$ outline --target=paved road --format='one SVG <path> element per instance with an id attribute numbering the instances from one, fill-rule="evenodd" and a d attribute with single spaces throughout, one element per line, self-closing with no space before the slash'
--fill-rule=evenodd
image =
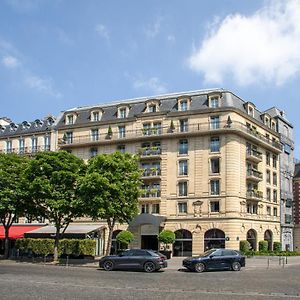
<path id="1" fill-rule="evenodd" d="M 225 271 L 221 272 L 207 272 L 201 274 L 171 270 L 149 274 L 141 272 L 131 272 L 117 271 L 107 272 L 93 268 L 49 266 L 10 262 L 0 261 L 0 299 L 28 300 L 41 299 L 109 299 L 170 299 L 174 300 L 181 299 L 199 299 L 216 300 L 229 299 L 233 300 L 264 299 L 300 299 L 300 269 L 299 265 L 268 269 L 262 268 L 250 268 L 244 269 L 240 272 Z"/>

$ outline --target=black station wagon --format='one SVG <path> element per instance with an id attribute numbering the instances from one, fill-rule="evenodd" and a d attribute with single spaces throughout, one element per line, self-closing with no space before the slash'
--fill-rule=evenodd
<path id="1" fill-rule="evenodd" d="M 182 265 L 186 268 L 192 271 L 201 272 L 208 270 L 227 270 L 240 271 L 241 267 L 245 267 L 245 256 L 241 255 L 239 251 L 227 249 L 212 249 L 207 251 L 200 256 L 194 257 L 190 257 L 183 260 Z"/>

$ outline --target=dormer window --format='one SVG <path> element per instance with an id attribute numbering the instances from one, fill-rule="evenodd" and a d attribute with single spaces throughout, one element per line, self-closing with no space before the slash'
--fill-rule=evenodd
<path id="1" fill-rule="evenodd" d="M 123 119 L 121 118 L 125 118 L 128 116 L 129 108 L 127 107 L 122 106 L 124 107 L 119 107 L 118 110 L 118 118 Z"/>
<path id="2" fill-rule="evenodd" d="M 71 125 L 75 123 L 75 115 L 73 114 L 68 114 L 67 116 L 66 114 L 66 118 L 65 121 L 66 125 Z"/>
<path id="3" fill-rule="evenodd" d="M 96 111 L 92 111 L 91 114 L 91 120 L 92 122 L 96 122 L 100 121 L 102 114 L 102 112 L 98 110 Z"/>
<path id="4" fill-rule="evenodd" d="M 272 130 L 276 131 L 276 122 L 272 120 L 271 123 L 271 128 Z"/>
<path id="5" fill-rule="evenodd" d="M 18 125 L 14 123 L 11 123 L 10 126 L 10 130 L 12 131 L 16 131 L 18 127 Z"/>
<path id="6" fill-rule="evenodd" d="M 265 125 L 269 127 L 270 125 L 270 119 L 267 117 L 265 117 L 264 121 Z"/>
<path id="7" fill-rule="evenodd" d="M 48 126 L 52 126 L 53 125 L 55 121 L 54 122 L 53 116 L 52 118 L 51 116 L 47 118 L 47 122 L 46 120 Z"/>
<path id="8" fill-rule="evenodd" d="M 3 132 L 4 132 L 5 128 L 4 126 L 0 125 L 0 131 Z"/>
<path id="9" fill-rule="evenodd" d="M 43 123 L 41 120 L 37 119 L 34 121 L 34 125 L 37 129 L 37 127 L 41 127 Z"/>
<path id="10" fill-rule="evenodd" d="M 22 124 L 22 128 L 25 129 L 26 129 L 30 128 L 31 124 L 26 121 L 25 120 Z"/>
<path id="11" fill-rule="evenodd" d="M 246 104 L 245 102 L 245 107 L 248 115 L 251 115 L 249 116 L 254 117 L 255 105 L 253 103 L 249 102 L 247 102 Z"/>
<path id="12" fill-rule="evenodd" d="M 220 105 L 220 96 L 209 96 L 209 107 L 212 108 L 218 108 Z"/>
<path id="13" fill-rule="evenodd" d="M 160 103 L 158 100 L 151 100 L 146 103 L 147 107 L 146 108 L 146 112 L 150 113 L 154 113 L 159 111 L 159 107 Z"/>
<path id="14" fill-rule="evenodd" d="M 178 111 L 185 111 L 189 110 L 190 100 L 191 99 L 184 98 L 182 99 L 178 99 Z"/>

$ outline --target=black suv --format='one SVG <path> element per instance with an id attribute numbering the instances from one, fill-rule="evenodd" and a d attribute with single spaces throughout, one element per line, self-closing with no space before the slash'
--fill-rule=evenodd
<path id="1" fill-rule="evenodd" d="M 207 251 L 202 255 L 200 256 L 187 258 L 183 260 L 182 265 L 191 271 L 202 272 L 206 270 L 227 270 L 240 271 L 241 267 L 245 267 L 245 256 L 241 255 L 239 251 L 235 250 L 225 249 L 212 249 Z"/>
<path id="2" fill-rule="evenodd" d="M 162 254 L 156 251 L 151 250 L 139 249 L 130 249 L 132 250 L 127 250 L 118 255 L 113 255 L 102 257 L 99 262 L 99 266 L 105 270 L 110 271 L 114 269 L 124 269 L 128 270 L 133 269 L 140 269 L 146 272 L 152 272 L 167 267 L 166 257 Z"/>

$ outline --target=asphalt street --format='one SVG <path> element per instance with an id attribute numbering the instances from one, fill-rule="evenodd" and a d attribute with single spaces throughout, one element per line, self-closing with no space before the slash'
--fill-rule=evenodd
<path id="1" fill-rule="evenodd" d="M 235 299 L 300 299 L 300 265 L 290 265 L 283 268 L 250 268 L 237 272 L 229 271 L 207 272 L 199 274 L 191 272 L 180 271 L 173 269 L 152 273 L 115 271 L 108 272 L 95 268 L 69 267 L 0 261 L 0 299 L 28 300 L 39 299 L 145 299 L 206 299 L 210 300 Z"/>

